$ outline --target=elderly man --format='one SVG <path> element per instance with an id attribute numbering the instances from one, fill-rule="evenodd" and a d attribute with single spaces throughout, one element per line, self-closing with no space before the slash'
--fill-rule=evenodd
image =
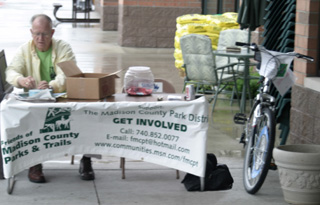
<path id="1" fill-rule="evenodd" d="M 65 76 L 63 72 L 57 65 L 57 63 L 71 60 L 75 61 L 75 56 L 69 44 L 62 40 L 52 38 L 55 31 L 52 27 L 52 20 L 47 16 L 43 14 L 39 14 L 32 17 L 31 21 L 32 27 L 30 30 L 32 35 L 32 40 L 31 40 L 24 44 L 18 49 L 17 53 L 8 67 L 6 71 L 6 78 L 7 82 L 18 88 L 24 88 L 26 91 L 30 89 L 53 89 L 54 92 L 62 92 L 66 90 L 65 80 Z M 94 180 L 94 173 L 91 164 L 91 158 L 83 156 L 81 160 L 79 172 L 82 180 Z M 38 164 L 29 169 L 28 177 L 31 182 L 42 183 L 46 181 L 42 171 L 42 165 Z"/>

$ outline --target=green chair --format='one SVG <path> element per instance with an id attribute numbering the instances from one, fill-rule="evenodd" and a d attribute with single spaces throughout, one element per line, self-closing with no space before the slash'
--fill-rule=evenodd
<path id="1" fill-rule="evenodd" d="M 227 64 L 223 66 L 218 67 L 215 65 L 215 61 L 212 49 L 211 39 L 206 36 L 198 34 L 189 34 L 184 36 L 180 38 L 180 43 L 184 64 L 186 75 L 184 82 L 184 87 L 188 84 L 194 84 L 196 88 L 196 93 L 210 93 L 214 95 L 210 101 L 214 100 L 212 107 L 212 111 L 213 113 L 219 94 L 229 85 L 236 87 L 236 73 L 235 75 L 233 67 L 237 65 L 236 63 Z M 239 97 L 237 89 L 235 89 L 238 101 L 239 107 L 240 105 Z M 229 70 L 229 73 L 225 72 Z"/>
<path id="2" fill-rule="evenodd" d="M 237 46 L 236 47 L 236 42 L 242 42 L 246 43 L 248 40 L 248 31 L 244 30 L 236 29 L 228 29 L 220 32 L 219 38 L 217 46 L 217 51 L 222 50 L 222 51 L 226 50 L 227 47 L 235 47 L 242 48 Z M 219 67 L 223 66 L 227 64 L 235 63 L 238 67 L 234 70 L 237 74 L 245 72 L 244 71 L 244 62 L 234 57 L 219 56 L 215 56 L 215 62 L 217 67 Z"/>

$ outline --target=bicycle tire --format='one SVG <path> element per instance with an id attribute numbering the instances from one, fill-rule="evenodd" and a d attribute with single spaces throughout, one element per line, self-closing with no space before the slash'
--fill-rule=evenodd
<path id="1" fill-rule="evenodd" d="M 261 117 L 258 121 L 256 126 L 253 129 L 247 144 L 245 154 L 243 170 L 243 183 L 245 188 L 247 192 L 251 194 L 255 194 L 260 189 L 263 184 L 268 172 L 272 157 L 272 151 L 274 146 L 275 136 L 275 126 L 276 124 L 274 115 L 272 111 L 267 107 L 261 108 Z M 259 106 L 255 109 L 260 109 Z"/>

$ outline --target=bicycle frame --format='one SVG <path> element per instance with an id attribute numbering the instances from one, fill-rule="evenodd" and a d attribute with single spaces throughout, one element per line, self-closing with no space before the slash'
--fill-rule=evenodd
<path id="1" fill-rule="evenodd" d="M 278 76 L 278 72 L 282 71 L 283 65 L 287 69 L 294 57 L 303 58 L 308 60 L 312 60 L 312 57 L 306 56 L 296 53 L 283 53 L 271 51 L 253 44 L 242 44 L 240 45 L 249 47 L 256 52 L 255 58 L 263 67 L 258 67 L 259 73 L 263 78 L 262 82 L 263 84 L 260 88 L 248 118 L 242 113 L 237 113 L 234 118 L 235 123 L 240 124 L 245 124 L 245 127 L 239 143 L 243 143 L 246 148 L 244 160 L 243 179 L 244 186 L 247 192 L 254 195 L 261 187 L 267 175 L 269 168 L 273 168 L 277 166 L 271 166 L 272 152 L 275 142 L 276 122 L 275 118 L 276 104 L 276 98 L 271 95 L 270 92 L 272 80 Z M 285 72 L 281 72 L 280 77 L 286 76 L 284 74 L 289 70 L 284 70 Z"/>
<path id="2" fill-rule="evenodd" d="M 256 124 L 257 124 L 258 120 L 261 115 L 261 111 L 263 107 L 268 107 L 273 111 L 275 111 L 275 104 L 276 98 L 269 94 L 271 81 L 270 79 L 265 78 L 263 81 L 263 86 L 261 86 L 259 93 L 255 96 L 255 101 L 251 110 L 250 109 L 249 117 L 245 120 L 248 122 L 252 121 L 250 120 L 253 119 L 252 123 L 246 123 L 245 132 L 246 132 L 245 136 L 246 136 L 245 142 L 248 142 L 248 138 L 252 136 L 250 136 L 251 131 Z"/>
<path id="3" fill-rule="evenodd" d="M 268 83 L 268 79 L 264 79 L 264 83 L 256 97 L 254 105 L 251 110 L 249 117 L 246 122 L 245 131 L 242 141 L 246 147 L 246 151 L 244 163 L 244 184 L 246 189 L 248 193 L 254 194 L 259 190 L 263 183 L 268 171 L 269 167 L 267 164 L 271 162 L 271 153 L 274 145 L 275 133 L 275 121 L 274 117 L 275 105 L 275 98 L 268 93 L 270 83 Z"/>

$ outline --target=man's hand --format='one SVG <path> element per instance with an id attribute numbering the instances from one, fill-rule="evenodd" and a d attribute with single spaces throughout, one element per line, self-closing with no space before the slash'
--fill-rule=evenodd
<path id="1" fill-rule="evenodd" d="M 18 82 L 20 86 L 28 89 L 32 89 L 36 88 L 36 83 L 33 77 L 29 76 L 27 77 L 22 77 L 18 79 Z"/>
<path id="2" fill-rule="evenodd" d="M 37 89 L 48 89 L 49 88 L 49 84 L 45 81 L 41 81 L 38 85 Z"/>

